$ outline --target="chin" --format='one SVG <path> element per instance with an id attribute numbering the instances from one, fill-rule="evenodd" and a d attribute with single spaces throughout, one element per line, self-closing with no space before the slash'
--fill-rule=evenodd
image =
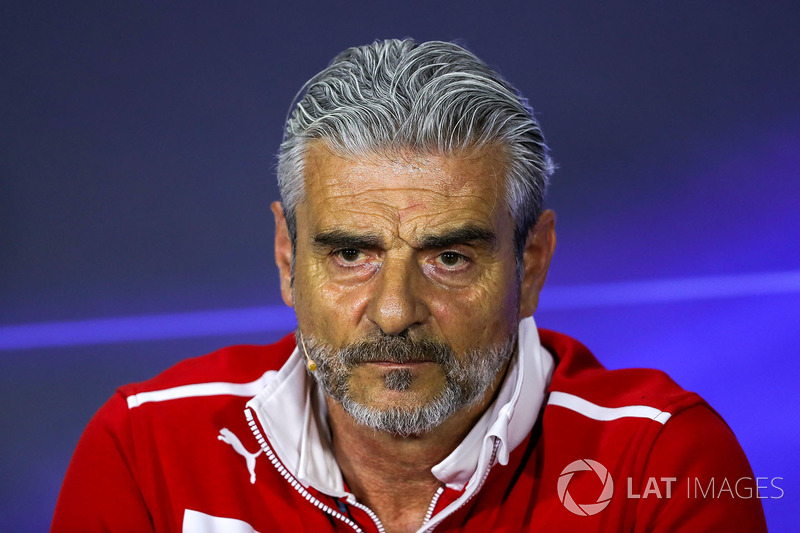
<path id="1" fill-rule="evenodd" d="M 390 402 L 390 398 L 375 398 L 368 402 L 362 403 L 346 394 L 341 402 L 343 407 L 357 423 L 374 430 L 402 437 L 423 435 L 437 428 L 460 409 L 467 406 L 466 398 L 455 387 L 446 387 L 433 397 L 430 393 L 424 395 L 429 399 L 423 400 L 415 391 L 401 391 L 385 390 L 396 397 Z"/>

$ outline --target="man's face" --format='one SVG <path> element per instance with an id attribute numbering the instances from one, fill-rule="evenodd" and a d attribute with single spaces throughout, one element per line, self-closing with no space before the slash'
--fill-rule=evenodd
<path id="1" fill-rule="evenodd" d="M 282 268 L 284 299 L 295 307 L 299 326 L 328 394 L 371 412 L 418 413 L 460 389 L 463 403 L 472 402 L 464 388 L 488 388 L 513 351 L 520 314 L 520 294 L 513 243 L 514 225 L 505 203 L 504 162 L 498 150 L 488 150 L 465 157 L 405 153 L 393 158 L 376 155 L 350 160 L 335 155 L 320 141 L 310 144 L 305 161 L 305 198 L 297 208 L 297 235 L 293 291 L 287 291 L 286 268 Z"/>

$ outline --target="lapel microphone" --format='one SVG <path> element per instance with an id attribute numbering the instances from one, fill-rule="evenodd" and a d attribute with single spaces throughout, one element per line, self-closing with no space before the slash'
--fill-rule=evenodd
<path id="1" fill-rule="evenodd" d="M 314 372 L 317 368 L 316 363 L 310 358 L 306 349 L 302 332 L 300 332 L 300 336 L 301 344 L 305 357 L 307 360 L 307 366 L 310 372 Z"/>

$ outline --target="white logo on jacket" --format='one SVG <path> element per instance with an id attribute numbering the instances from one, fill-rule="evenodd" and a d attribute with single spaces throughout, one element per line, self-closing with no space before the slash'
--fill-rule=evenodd
<path id="1" fill-rule="evenodd" d="M 254 484 L 256 479 L 255 468 L 255 463 L 256 459 L 262 452 L 261 448 L 255 453 L 248 452 L 237 436 L 233 432 L 226 428 L 221 428 L 219 434 L 218 439 L 232 446 L 232 447 L 236 452 L 244 457 L 246 461 L 246 466 L 250 475 L 250 483 Z"/>

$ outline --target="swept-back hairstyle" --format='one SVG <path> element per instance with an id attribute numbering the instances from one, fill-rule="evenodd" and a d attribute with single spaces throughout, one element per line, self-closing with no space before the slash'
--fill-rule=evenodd
<path id="1" fill-rule="evenodd" d="M 546 189 L 553 167 L 541 130 L 526 99 L 496 72 L 470 52 L 455 44 L 437 41 L 418 43 L 410 39 L 378 41 L 366 46 L 350 48 L 335 57 L 328 67 L 307 82 L 287 122 L 279 154 L 278 179 L 283 208 L 293 246 L 296 241 L 296 207 L 304 195 L 303 177 L 305 148 L 310 140 L 321 139 L 336 153 L 346 156 L 416 152 L 445 155 L 492 146 L 498 146 L 505 154 L 507 206 L 515 222 L 515 249 L 519 259 L 529 229 L 535 224 L 541 212 Z"/>

